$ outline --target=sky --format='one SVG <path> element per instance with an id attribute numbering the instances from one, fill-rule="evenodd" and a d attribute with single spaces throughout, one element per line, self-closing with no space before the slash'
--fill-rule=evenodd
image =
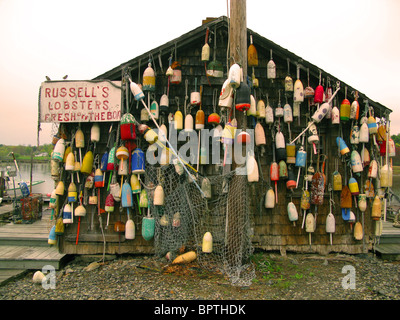
<path id="1" fill-rule="evenodd" d="M 69 80 L 89 80 L 115 67 L 198 27 L 206 17 L 228 16 L 228 0 L 204 0 L 200 1 L 168 0 L 125 1 L 83 0 L 0 0 L 0 144 L 11 145 L 37 145 L 38 131 L 38 97 L 40 85 L 48 75 L 52 80 L 60 80 L 67 74 Z M 281 1 L 259 0 L 247 0 L 247 27 L 352 86 L 372 99 L 391 109 L 391 134 L 400 134 L 400 0 L 340 0 L 332 1 L 310 0 L 289 0 Z M 40 124 L 39 145 L 51 143 L 54 126 L 50 124 Z"/>

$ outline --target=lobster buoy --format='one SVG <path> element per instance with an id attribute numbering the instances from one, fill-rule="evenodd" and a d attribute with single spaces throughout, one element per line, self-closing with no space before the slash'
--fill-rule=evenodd
<path id="1" fill-rule="evenodd" d="M 155 219 L 152 217 L 143 217 L 142 222 L 142 234 L 143 238 L 147 241 L 149 241 L 154 237 L 155 229 Z"/>
<path id="2" fill-rule="evenodd" d="M 359 116 L 359 104 L 357 100 L 354 100 L 351 105 L 350 108 L 350 119 L 354 120 L 358 120 Z"/>
<path id="3" fill-rule="evenodd" d="M 367 208 L 367 198 L 366 194 L 359 194 L 358 199 L 358 207 L 361 212 L 365 212 Z"/>
<path id="4" fill-rule="evenodd" d="M 381 219 L 382 211 L 381 213 L 382 207 L 380 196 L 376 195 L 373 201 L 372 208 L 372 212 L 371 216 L 373 220 L 377 220 L 376 221 Z"/>
<path id="5" fill-rule="evenodd" d="M 375 222 L 374 234 L 376 237 L 380 237 L 382 235 L 383 227 L 383 223 L 381 219 L 380 219 L 376 221 Z"/>
<path id="6" fill-rule="evenodd" d="M 386 164 L 381 168 L 380 173 L 380 184 L 381 188 L 383 188 L 392 187 L 393 183 L 393 171 L 391 166 L 387 164 Z"/>
<path id="7" fill-rule="evenodd" d="M 304 100 L 304 88 L 302 83 L 300 79 L 298 79 L 295 81 L 294 88 L 294 94 L 293 98 L 295 102 L 303 102 Z"/>
<path id="8" fill-rule="evenodd" d="M 33 276 L 32 279 L 33 283 L 37 284 L 41 284 L 44 282 L 42 281 L 46 281 L 46 277 L 43 273 L 43 272 L 40 271 L 36 271 Z"/>
<path id="9" fill-rule="evenodd" d="M 274 61 L 273 60 L 272 55 L 272 51 L 271 49 L 270 54 L 271 56 L 269 61 L 267 65 L 267 78 L 270 79 L 275 79 L 276 77 L 276 65 Z"/>
<path id="10" fill-rule="evenodd" d="M 337 137 L 336 140 L 336 142 L 339 148 L 341 155 L 345 155 L 350 152 L 350 150 L 347 146 L 345 142 L 342 137 Z"/>
<path id="11" fill-rule="evenodd" d="M 104 186 L 103 176 L 102 172 L 98 167 L 95 171 L 94 182 L 96 188 L 100 188 Z"/>
<path id="12" fill-rule="evenodd" d="M 153 100 L 151 104 L 149 110 L 150 108 L 150 112 L 154 119 L 157 120 L 159 117 L 160 110 L 159 105 L 157 102 L 158 101 Z"/>
<path id="13" fill-rule="evenodd" d="M 65 149 L 66 148 L 65 144 L 65 140 L 61 138 L 57 142 L 52 153 L 52 159 L 60 162 L 63 161 L 64 157 Z"/>
<path id="14" fill-rule="evenodd" d="M 311 233 L 313 233 L 315 230 L 316 225 L 315 223 L 315 219 L 312 213 L 310 212 L 309 212 L 306 217 L 305 226 L 306 224 L 306 232 Z"/>
<path id="15" fill-rule="evenodd" d="M 370 161 L 368 172 L 368 178 L 373 178 L 373 179 L 377 178 L 378 168 L 378 164 L 376 160 L 374 159 Z"/>
<path id="16" fill-rule="evenodd" d="M 133 194 L 137 194 L 141 192 L 141 189 L 140 182 L 136 174 L 132 174 L 130 179 L 130 183 L 132 191 Z"/>
<path id="17" fill-rule="evenodd" d="M 247 116 L 250 116 L 257 117 L 257 107 L 255 99 L 253 95 L 251 93 L 250 98 L 250 107 L 247 111 Z"/>
<path id="18" fill-rule="evenodd" d="M 251 34 L 250 37 L 250 44 L 247 51 L 248 66 L 251 67 L 258 66 L 258 54 L 256 49 L 253 43 L 253 39 Z"/>
<path id="19" fill-rule="evenodd" d="M 83 159 L 81 169 L 81 173 L 88 175 L 92 172 L 94 156 L 93 158 L 93 152 L 89 150 L 85 155 Z"/>
<path id="20" fill-rule="evenodd" d="M 375 118 L 373 116 L 369 116 L 368 118 L 367 127 L 368 125 L 369 134 L 373 134 L 377 133 L 377 126 Z"/>
<path id="21" fill-rule="evenodd" d="M 173 260 L 172 264 L 184 264 L 189 263 L 193 261 L 197 258 L 195 251 L 190 251 L 185 253 L 181 255 L 180 255 Z"/>
<path id="22" fill-rule="evenodd" d="M 135 239 L 135 225 L 132 219 L 128 219 L 125 225 L 125 239 L 131 240 Z"/>
<path id="23" fill-rule="evenodd" d="M 111 193 L 106 197 L 105 204 L 105 211 L 109 213 L 114 212 L 114 207 L 115 203 L 113 195 Z"/>
<path id="24" fill-rule="evenodd" d="M 142 189 L 140 193 L 139 202 L 139 207 L 142 208 L 147 208 L 148 206 L 148 197 L 146 189 Z"/>
<path id="25" fill-rule="evenodd" d="M 342 210 L 342 217 L 344 221 L 348 221 L 350 217 L 350 210 L 352 206 L 352 203 L 351 192 L 348 186 L 346 185 L 344 185 L 341 192 L 340 199 L 340 206 Z"/>
<path id="26" fill-rule="evenodd" d="M 354 145 L 355 144 L 359 144 L 360 130 L 358 126 L 356 125 L 355 125 L 351 128 L 350 137 L 350 143 Z"/>
<path id="27" fill-rule="evenodd" d="M 235 89 L 239 88 L 239 87 L 241 84 L 241 77 L 242 73 L 241 69 L 239 65 L 235 63 L 230 67 L 228 77 L 229 83 L 232 88 Z"/>
<path id="28" fill-rule="evenodd" d="M 141 149 L 137 148 L 133 151 L 131 159 L 131 165 L 132 173 L 135 174 L 141 174 L 145 173 L 145 155 L 144 153 Z"/>
<path id="29" fill-rule="evenodd" d="M 221 142 L 224 144 L 233 144 L 236 130 L 237 126 L 234 121 L 233 121 L 226 123 L 223 130 L 221 138 Z"/>
<path id="30" fill-rule="evenodd" d="M 330 212 L 327 216 L 326 221 L 326 232 L 330 234 L 330 242 L 332 246 L 332 234 L 335 233 L 336 230 L 335 225 L 335 219 L 334 215 Z"/>
<path id="31" fill-rule="evenodd" d="M 243 112 L 249 110 L 251 105 L 250 90 L 250 89 L 246 82 L 241 82 L 239 87 L 236 89 L 236 93 L 235 108 L 238 110 Z"/>
<path id="32" fill-rule="evenodd" d="M 65 164 L 65 170 L 68 171 L 73 171 L 75 167 L 75 157 L 73 153 L 71 151 L 67 156 Z"/>
<path id="33" fill-rule="evenodd" d="M 76 186 L 74 182 L 71 182 L 68 188 L 68 202 L 77 202 L 77 190 Z"/>
<path id="34" fill-rule="evenodd" d="M 363 170 L 363 168 L 361 158 L 358 152 L 359 151 L 353 150 L 351 153 L 351 161 L 352 171 L 355 173 L 362 172 Z"/>
<path id="35" fill-rule="evenodd" d="M 64 195 L 65 190 L 65 186 L 63 181 L 61 180 L 60 180 L 57 185 L 55 190 L 55 194 L 58 195 L 62 195 L 60 196 Z"/>
<path id="36" fill-rule="evenodd" d="M 149 62 L 147 67 L 144 71 L 143 76 L 143 91 L 155 91 L 155 82 L 156 80 L 155 73 L 150 62 Z"/>
<path id="37" fill-rule="evenodd" d="M 389 143 L 388 145 L 389 153 L 389 157 L 395 157 L 396 153 L 396 149 L 394 141 L 391 137 L 388 142 Z"/>
<path id="38" fill-rule="evenodd" d="M 256 146 L 265 145 L 266 145 L 266 138 L 264 129 L 262 125 L 258 122 L 255 127 L 255 140 Z"/>
<path id="39" fill-rule="evenodd" d="M 214 112 L 215 113 L 211 113 L 208 117 L 208 123 L 215 125 L 218 125 L 220 122 L 220 118 L 219 114 Z"/>
<path id="40" fill-rule="evenodd" d="M 292 169 L 290 167 L 288 170 L 288 178 L 286 182 L 286 188 L 290 190 L 291 189 L 295 189 L 297 184 L 296 181 L 296 177 Z"/>
<path id="41" fill-rule="evenodd" d="M 359 132 L 359 143 L 368 143 L 369 141 L 369 132 L 367 124 L 364 121 L 361 125 Z"/>
<path id="42" fill-rule="evenodd" d="M 155 190 L 154 193 L 154 197 L 153 201 L 154 205 L 163 206 L 164 204 L 164 191 L 162 186 L 160 185 L 158 185 Z"/>
<path id="43" fill-rule="evenodd" d="M 122 173 L 124 170 L 124 164 L 127 163 L 127 159 L 129 158 L 129 150 L 124 146 L 120 146 L 116 151 L 116 156 L 119 161 L 120 159 L 121 166 L 120 164 L 119 169 Z"/>
<path id="44" fill-rule="evenodd" d="M 233 88 L 230 84 L 230 80 L 228 78 L 224 83 L 221 90 L 219 99 L 218 106 L 222 108 L 231 108 L 233 103 Z"/>
<path id="45" fill-rule="evenodd" d="M 351 195 L 355 196 L 358 195 L 359 195 L 359 188 L 358 183 L 354 177 L 351 177 L 348 182 Z"/>
<path id="46" fill-rule="evenodd" d="M 274 112 L 272 108 L 268 103 L 266 107 L 266 111 L 265 122 L 268 124 L 273 124 L 274 122 Z"/>
<path id="47" fill-rule="evenodd" d="M 163 94 L 160 99 L 159 108 L 159 114 L 160 112 L 163 116 L 164 115 L 168 114 L 169 106 L 169 99 L 167 95 L 168 94 Z"/>
<path id="48" fill-rule="evenodd" d="M 293 122 L 293 115 L 291 106 L 289 104 L 285 104 L 283 110 L 283 115 L 284 121 L 285 123 L 289 123 Z"/>
<path id="49" fill-rule="evenodd" d="M 298 219 L 298 214 L 297 209 L 293 202 L 289 202 L 287 206 L 288 216 L 290 221 L 293 222 L 297 221 Z"/>
<path id="50" fill-rule="evenodd" d="M 340 121 L 342 121 L 344 122 L 349 120 L 350 118 L 350 101 L 346 98 L 342 100 L 340 107 Z"/>
<path id="51" fill-rule="evenodd" d="M 196 112 L 195 123 L 195 129 L 198 130 L 204 129 L 205 125 L 205 114 L 203 110 L 201 109 L 200 109 Z"/>
<path id="52" fill-rule="evenodd" d="M 179 61 L 175 61 L 171 63 L 172 75 L 170 79 L 171 84 L 180 84 L 182 80 L 182 67 Z"/>
<path id="53" fill-rule="evenodd" d="M 55 230 L 57 226 L 53 225 L 49 233 L 48 240 L 48 244 L 51 245 L 55 245 L 57 243 Z"/>
<path id="54" fill-rule="evenodd" d="M 275 206 L 275 194 L 272 188 L 268 188 L 270 189 L 266 192 L 265 201 L 265 208 L 274 208 Z"/>
<path id="55" fill-rule="evenodd" d="M 90 138 L 91 142 L 92 142 L 96 143 L 100 141 L 100 127 L 98 123 L 93 123 L 92 127 L 91 128 L 91 134 Z"/>
<path id="56" fill-rule="evenodd" d="M 300 168 L 304 168 L 306 165 L 307 158 L 307 154 L 302 145 L 297 152 L 296 155 L 296 157 L 295 166 Z"/>
<path id="57" fill-rule="evenodd" d="M 114 170 L 115 158 L 115 154 L 116 148 L 114 147 L 113 146 L 110 150 L 107 163 L 107 171 L 112 171 Z"/>
<path id="58" fill-rule="evenodd" d="M 296 147 L 294 143 L 291 144 L 289 143 L 286 144 L 286 149 L 287 163 L 290 164 L 294 164 L 296 161 Z"/>
<path id="59" fill-rule="evenodd" d="M 130 81 L 130 89 L 133 95 L 135 100 L 139 101 L 145 98 L 144 94 L 139 85 L 129 79 Z"/>
<path id="60" fill-rule="evenodd" d="M 63 223 L 65 224 L 69 224 L 73 223 L 72 214 L 71 206 L 67 203 L 64 207 L 63 210 Z"/>
<path id="61" fill-rule="evenodd" d="M 354 230 L 354 238 L 357 240 L 362 240 L 363 238 L 363 230 L 362 225 L 359 221 L 355 223 Z"/>
<path id="62" fill-rule="evenodd" d="M 130 184 L 125 181 L 123 184 L 121 194 L 121 203 L 122 207 L 127 208 L 129 208 L 133 206 L 133 202 L 132 191 Z"/>
<path id="63" fill-rule="evenodd" d="M 324 90 L 323 86 L 319 84 L 316 88 L 314 92 L 314 102 L 315 104 L 319 104 L 323 103 L 324 99 Z"/>
<path id="64" fill-rule="evenodd" d="M 259 178 L 259 172 L 257 162 L 254 156 L 252 155 L 248 155 L 246 165 L 247 174 L 248 182 L 258 182 Z"/>
<path id="65" fill-rule="evenodd" d="M 307 190 L 303 190 L 302 192 L 300 204 L 301 209 L 306 210 L 310 209 L 311 205 L 311 196 L 309 191 Z"/>
<path id="66" fill-rule="evenodd" d="M 333 173 L 333 190 L 336 191 L 341 191 L 342 189 L 342 177 L 339 171 L 335 170 Z"/>
<path id="67" fill-rule="evenodd" d="M 213 247 L 213 238 L 211 233 L 210 232 L 206 232 L 203 237 L 202 246 L 202 252 L 207 253 L 212 253 Z"/>
<path id="68" fill-rule="evenodd" d="M 329 103 L 325 102 L 327 103 L 324 103 L 316 110 L 312 116 L 313 121 L 316 123 L 317 123 L 321 122 L 324 117 L 325 117 L 328 112 L 330 108 Z"/>
<path id="69" fill-rule="evenodd" d="M 174 118 L 174 122 L 175 130 L 182 130 L 183 128 L 183 115 L 181 111 L 179 110 L 178 109 L 175 113 Z"/>
<path id="70" fill-rule="evenodd" d="M 74 215 L 78 217 L 82 217 L 86 216 L 86 210 L 84 206 L 83 205 L 79 205 L 75 210 L 74 214 L 76 214 Z"/>
<path id="71" fill-rule="evenodd" d="M 159 138 L 160 141 L 164 143 L 167 141 L 168 133 L 168 132 L 167 128 L 165 124 L 162 124 L 159 128 L 158 134 Z"/>
<path id="72" fill-rule="evenodd" d="M 288 177 L 288 173 L 287 166 L 284 160 L 280 160 L 278 165 L 279 167 L 279 179 L 282 180 L 286 180 Z"/>
<path id="73" fill-rule="evenodd" d="M 334 106 L 332 109 L 331 114 L 331 123 L 334 124 L 340 124 L 340 112 L 338 108 L 336 107 L 338 106 Z"/>
<path id="74" fill-rule="evenodd" d="M 266 118 L 266 108 L 265 104 L 263 100 L 259 100 L 257 103 L 257 116 L 259 119 Z"/>
<path id="75" fill-rule="evenodd" d="M 189 113 L 185 116 L 184 127 L 186 132 L 192 132 L 194 128 L 194 123 L 193 116 Z"/>
<path id="76" fill-rule="evenodd" d="M 136 129 L 134 121 L 135 121 L 133 115 L 129 113 L 125 113 L 122 117 L 120 121 L 120 128 L 121 140 L 132 140 L 136 139 Z"/>

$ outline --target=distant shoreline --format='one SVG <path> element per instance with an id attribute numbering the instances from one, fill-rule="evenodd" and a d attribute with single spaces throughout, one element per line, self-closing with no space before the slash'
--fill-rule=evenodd
<path id="1" fill-rule="evenodd" d="M 33 158 L 32 161 L 30 158 L 28 159 L 24 157 L 25 158 L 22 158 L 16 159 L 17 163 L 32 163 L 30 162 L 37 163 L 50 163 L 51 158 L 50 157 L 46 158 L 42 158 L 38 159 Z M 13 159 L 5 158 L 0 158 L 0 166 L 2 162 L 3 163 L 14 163 L 14 161 Z"/>

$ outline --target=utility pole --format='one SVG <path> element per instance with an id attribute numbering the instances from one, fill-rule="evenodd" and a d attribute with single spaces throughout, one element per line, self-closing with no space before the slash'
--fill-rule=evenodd
<path id="1" fill-rule="evenodd" d="M 230 183 L 229 193 L 228 197 L 227 224 L 226 228 L 227 232 L 227 242 L 226 244 L 228 264 L 232 267 L 238 267 L 242 265 L 244 257 L 243 252 L 246 240 L 245 223 L 243 223 L 248 217 L 243 209 L 247 202 L 247 189 L 240 193 L 233 191 L 238 187 L 247 188 L 247 176 L 235 174 Z M 241 66 L 243 71 L 243 81 L 247 81 L 247 30 L 246 7 L 246 0 L 230 0 L 230 11 L 229 32 L 230 36 L 229 45 L 229 66 L 232 66 L 235 62 Z M 246 121 L 246 117 L 244 113 L 235 109 L 235 117 L 237 121 L 238 130 L 247 128 Z M 233 158 L 233 170 L 237 166 Z M 233 104 L 232 108 L 236 108 Z"/>

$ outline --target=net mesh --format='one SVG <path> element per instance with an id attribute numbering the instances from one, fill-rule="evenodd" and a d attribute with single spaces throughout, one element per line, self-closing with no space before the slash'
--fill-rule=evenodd
<path id="1" fill-rule="evenodd" d="M 197 261 L 202 268 L 211 271 L 220 272 L 228 277 L 233 286 L 249 286 L 255 277 L 255 270 L 250 258 L 253 252 L 251 241 L 251 232 L 249 216 L 247 176 L 238 174 L 234 171 L 221 175 L 206 177 L 198 175 L 194 178 L 197 186 L 187 172 L 179 174 L 174 164 L 167 165 L 147 165 L 144 177 L 144 184 L 150 200 L 150 209 L 156 221 L 154 240 L 155 254 L 161 257 L 169 253 L 173 257 L 177 256 L 185 250 L 194 250 L 197 254 Z M 162 186 L 164 193 L 165 201 L 164 206 L 157 206 L 153 204 L 155 190 L 158 185 Z M 202 252 L 202 245 L 203 237 L 206 232 L 211 232 L 213 245 L 211 253 Z M 199 189 L 206 178 L 211 186 L 211 197 L 205 196 Z"/>

